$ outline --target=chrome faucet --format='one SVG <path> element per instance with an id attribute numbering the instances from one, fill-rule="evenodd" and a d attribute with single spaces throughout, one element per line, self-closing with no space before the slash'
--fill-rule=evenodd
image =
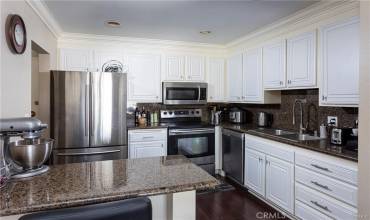
<path id="1" fill-rule="evenodd" d="M 301 105 L 307 103 L 307 100 L 305 99 L 296 99 L 293 106 L 293 125 L 295 125 L 295 107 L 297 103 L 299 103 L 300 109 L 300 121 L 299 134 L 302 135 L 305 130 L 306 130 L 303 125 L 303 105 Z"/>

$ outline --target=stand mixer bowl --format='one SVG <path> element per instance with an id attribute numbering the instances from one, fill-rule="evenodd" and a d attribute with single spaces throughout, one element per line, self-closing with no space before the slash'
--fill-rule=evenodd
<path id="1" fill-rule="evenodd" d="M 54 140 L 52 139 L 42 139 L 36 138 L 38 139 L 24 139 L 9 143 L 9 155 L 15 164 L 16 164 L 23 168 L 23 170 L 27 170 L 40 168 L 49 158 L 53 148 Z"/>

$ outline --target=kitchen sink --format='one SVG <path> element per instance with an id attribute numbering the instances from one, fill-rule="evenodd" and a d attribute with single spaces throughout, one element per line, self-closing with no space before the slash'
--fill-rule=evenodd
<path id="1" fill-rule="evenodd" d="M 308 141 L 321 140 L 326 139 L 315 136 L 307 134 L 300 134 L 297 132 L 279 129 L 263 128 L 259 128 L 251 131 L 255 132 L 260 133 L 278 138 L 296 142 L 303 141 Z"/>

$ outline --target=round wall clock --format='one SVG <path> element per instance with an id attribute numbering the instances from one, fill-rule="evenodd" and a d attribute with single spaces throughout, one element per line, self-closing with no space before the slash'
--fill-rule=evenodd
<path id="1" fill-rule="evenodd" d="M 13 52 L 17 54 L 23 54 L 26 48 L 27 42 L 26 30 L 24 22 L 22 18 L 18 15 L 9 15 L 8 20 L 9 18 L 8 23 L 6 26 L 6 30 L 8 42 L 9 46 L 12 51 Z"/>

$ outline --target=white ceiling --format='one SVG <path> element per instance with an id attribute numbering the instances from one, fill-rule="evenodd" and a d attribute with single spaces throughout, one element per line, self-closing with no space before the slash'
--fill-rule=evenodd
<path id="1" fill-rule="evenodd" d="M 261 0 L 239 1 L 222 1 L 218 0 L 198 1 L 180 1 L 176 0 L 158 1 L 153 0 L 149 1 L 89 0 L 72 1 L 60 0 L 43 0 L 51 13 L 59 24 L 64 32 L 119 36 L 197 42 L 221 44 L 228 43 L 277 20 L 287 16 L 314 3 L 314 1 L 292 0 L 273 0 L 265 1 Z M 106 20 L 119 20 L 122 26 L 118 28 L 111 28 L 104 25 Z M 205 36 L 198 32 L 203 30 L 209 30 L 213 32 L 209 35 Z"/>

